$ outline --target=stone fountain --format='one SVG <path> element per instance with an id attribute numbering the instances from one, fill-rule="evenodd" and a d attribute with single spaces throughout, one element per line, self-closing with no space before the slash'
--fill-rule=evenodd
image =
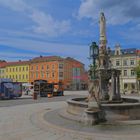
<path id="1" fill-rule="evenodd" d="M 94 41 L 91 45 L 90 48 L 90 59 L 92 60 L 92 64 L 90 65 L 89 76 L 89 94 L 88 98 L 74 98 L 67 101 L 68 105 L 66 112 L 67 116 L 63 114 L 64 117 L 79 121 L 79 122 L 83 122 L 86 124 L 93 125 L 101 123 L 111 123 L 113 122 L 118 123 L 124 121 L 140 119 L 140 101 L 132 98 L 121 98 L 120 91 L 120 76 L 121 72 L 118 70 L 114 69 L 111 67 L 110 54 L 111 51 L 109 47 L 107 48 L 106 26 L 106 20 L 103 12 L 102 14 L 101 12 L 99 21 L 100 25 L 100 35 L 99 48 Z"/>

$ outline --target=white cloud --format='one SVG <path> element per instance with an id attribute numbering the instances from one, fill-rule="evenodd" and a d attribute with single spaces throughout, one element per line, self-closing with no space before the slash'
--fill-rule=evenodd
<path id="1" fill-rule="evenodd" d="M 55 20 L 52 16 L 48 14 L 48 15 L 40 11 L 36 10 L 34 10 L 31 16 L 30 16 L 33 21 L 38 25 L 33 27 L 33 28 L 36 33 L 45 33 L 49 36 L 57 36 L 62 34 L 68 31 L 69 31 L 70 27 L 70 21 L 66 20 L 60 21 Z"/>
<path id="2" fill-rule="evenodd" d="M 131 0 L 104 0 L 106 1 L 98 0 L 82 0 L 80 7 L 78 11 L 78 17 L 81 18 L 90 18 L 94 20 L 92 21 L 98 21 L 99 17 L 99 12 L 103 11 L 105 14 L 107 18 L 107 21 L 108 23 L 113 25 L 122 24 L 128 23 L 129 21 L 140 20 L 140 14 L 139 16 L 140 10 L 140 4 L 139 0 L 136 0 L 132 2 Z"/>
<path id="3" fill-rule="evenodd" d="M 26 4 L 23 0 L 0 0 L 0 5 L 6 6 L 7 7 L 15 11 L 21 11 L 19 12 L 25 11 L 29 8 L 31 8 L 27 5 Z"/>
<path id="4" fill-rule="evenodd" d="M 27 17 L 31 19 L 35 24 L 35 25 L 30 28 L 36 33 L 45 34 L 52 37 L 55 36 L 57 36 L 65 33 L 69 31 L 70 29 L 70 22 L 69 20 L 65 20 L 59 21 L 54 19 L 50 14 L 44 13 L 44 12 L 37 9 L 26 4 L 24 0 L 0 0 L 0 5 L 6 6 L 6 7 L 10 8 L 10 9 L 15 11 L 22 12 L 26 13 Z"/>

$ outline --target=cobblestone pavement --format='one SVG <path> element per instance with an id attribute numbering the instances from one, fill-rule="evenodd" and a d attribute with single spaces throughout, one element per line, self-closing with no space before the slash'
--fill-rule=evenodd
<path id="1" fill-rule="evenodd" d="M 11 100 L 0 100 L 0 107 L 4 107 L 8 106 L 7 107 L 11 106 L 22 105 L 28 104 L 41 103 L 51 102 L 58 101 L 65 101 L 70 98 L 75 97 L 84 96 L 84 97 L 88 95 L 88 92 L 86 91 L 65 91 L 64 94 L 64 96 L 56 96 L 52 98 L 42 97 L 38 97 L 38 99 L 37 100 L 33 100 L 32 98 L 33 97 L 28 95 L 24 95 L 20 98 Z"/>
<path id="2" fill-rule="evenodd" d="M 117 133 L 112 135 L 113 134 L 92 133 L 76 131 L 71 129 L 67 129 L 62 126 L 57 126 L 48 122 L 44 119 L 44 115 L 48 113 L 48 115 L 50 111 L 54 111 L 54 110 L 66 107 L 66 102 L 64 101 L 51 101 L 51 102 L 28 104 L 12 106 L 8 106 L 2 107 L 0 109 L 0 140 L 127 140 L 125 139 L 130 140 L 138 140 L 140 139 L 140 135 L 138 134 L 131 135 L 123 134 L 123 133 L 118 135 Z M 50 119 L 54 119 L 53 115 Z"/>

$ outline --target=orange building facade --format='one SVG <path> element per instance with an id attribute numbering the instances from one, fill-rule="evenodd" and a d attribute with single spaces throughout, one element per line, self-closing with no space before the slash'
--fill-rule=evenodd
<path id="1" fill-rule="evenodd" d="M 59 63 L 62 61 L 60 57 L 39 57 L 32 59 L 30 62 L 30 75 L 29 73 L 30 77 L 30 83 L 32 83 L 35 81 L 33 80 L 37 80 L 41 79 L 46 80 L 50 83 L 55 82 L 59 82 L 60 78 L 59 77 Z"/>
<path id="2" fill-rule="evenodd" d="M 70 58 L 63 58 L 56 56 L 44 57 L 40 56 L 40 57 L 35 58 L 30 61 L 29 71 L 30 79 L 30 83 L 33 83 L 35 79 L 36 80 L 37 80 L 41 79 L 46 80 L 50 83 L 55 82 L 53 83 L 57 83 L 61 81 L 64 85 L 64 88 L 67 89 L 73 89 L 77 90 L 81 88 L 82 80 L 82 76 L 84 73 L 84 64 L 74 59 Z"/>

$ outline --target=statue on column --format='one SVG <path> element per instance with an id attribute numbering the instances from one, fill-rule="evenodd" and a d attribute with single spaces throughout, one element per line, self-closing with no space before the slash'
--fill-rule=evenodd
<path id="1" fill-rule="evenodd" d="M 105 30 L 106 26 L 106 20 L 103 12 L 102 14 L 101 12 L 100 17 L 100 22 L 99 20 L 100 26 L 100 39 L 103 37 L 106 41 L 106 28 Z"/>
<path id="2" fill-rule="evenodd" d="M 106 34 L 106 20 L 103 12 L 101 12 L 100 15 L 99 26 L 100 24 L 100 43 L 101 47 L 102 45 L 106 46 L 107 41 Z"/>

